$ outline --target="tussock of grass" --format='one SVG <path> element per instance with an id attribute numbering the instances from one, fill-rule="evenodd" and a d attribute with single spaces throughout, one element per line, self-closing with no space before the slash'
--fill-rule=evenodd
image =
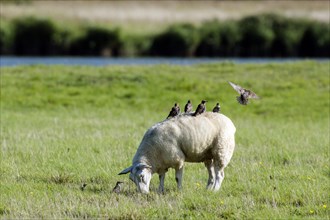
<path id="1" fill-rule="evenodd" d="M 259 219 L 267 218 L 276 219 L 328 219 L 329 212 L 329 62 L 319 63 L 307 61 L 287 64 L 238 65 L 227 63 L 187 66 L 169 66 L 165 65 L 124 67 L 120 66 L 96 67 L 32 66 L 27 67 L 1 68 L 1 143 L 0 190 L 1 198 L 0 213 L 3 218 L 93 218 L 145 219 L 162 218 L 181 219 L 185 218 L 204 219 L 218 218 Z M 151 184 L 151 193 L 147 195 L 136 194 L 134 183 L 129 181 L 127 176 L 116 176 L 122 169 L 128 166 L 146 129 L 165 118 L 174 102 L 179 102 L 182 107 L 189 98 L 195 106 L 204 98 L 208 100 L 207 107 L 209 111 L 218 100 L 222 107 L 222 112 L 232 119 L 237 129 L 236 139 L 237 145 L 220 192 L 214 193 L 206 191 L 207 172 L 203 164 L 186 164 L 182 193 L 176 190 L 173 170 L 169 171 L 165 183 L 165 195 L 157 195 L 158 177 L 153 177 Z M 226 82 L 235 82 L 256 92 L 263 99 L 253 100 L 249 106 L 238 105 L 235 99 L 236 93 Z M 118 179 L 125 182 L 122 194 L 112 194 L 111 191 Z M 83 183 L 87 184 L 83 191 L 80 187 Z"/>

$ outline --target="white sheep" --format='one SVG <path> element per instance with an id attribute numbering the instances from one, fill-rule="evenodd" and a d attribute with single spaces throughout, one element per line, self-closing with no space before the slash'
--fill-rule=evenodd
<path id="1" fill-rule="evenodd" d="M 164 184 L 165 174 L 170 167 L 175 169 L 175 177 L 178 189 L 182 188 L 182 178 L 184 162 L 204 162 L 209 174 L 207 189 L 218 191 L 224 178 L 224 169 L 230 161 L 235 147 L 235 134 L 236 128 L 230 119 L 222 114 L 210 112 L 206 112 L 195 117 L 185 114 L 173 118 L 156 124 L 147 130 L 141 142 L 133 159 L 131 166 L 123 170 L 119 175 L 130 172 L 130 178 L 137 186 L 138 191 L 144 193 L 148 193 L 150 181 L 153 173 L 158 173 L 160 181 L 159 188 L 160 193 L 164 191 Z"/>

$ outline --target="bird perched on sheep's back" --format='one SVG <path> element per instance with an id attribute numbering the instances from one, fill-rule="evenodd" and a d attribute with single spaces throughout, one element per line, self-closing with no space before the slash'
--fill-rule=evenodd
<path id="1" fill-rule="evenodd" d="M 248 99 L 251 98 L 255 99 L 259 99 L 259 98 L 255 93 L 250 90 L 244 88 L 231 82 L 227 82 L 241 95 L 236 97 L 238 102 L 243 105 L 247 105 L 248 103 Z"/>
<path id="2" fill-rule="evenodd" d="M 213 112 L 218 113 L 220 112 L 220 105 L 218 102 L 214 108 L 213 107 Z"/>
<path id="3" fill-rule="evenodd" d="M 175 103 L 170 112 L 168 116 L 167 115 L 167 119 L 173 117 L 177 116 L 177 114 L 178 116 L 180 112 L 180 108 L 178 104 L 176 103 Z"/>
<path id="4" fill-rule="evenodd" d="M 205 102 L 206 103 L 207 101 L 206 100 L 202 100 L 200 104 L 198 105 L 196 110 L 193 115 L 194 116 L 200 115 L 201 114 L 205 112 L 206 110 Z"/>
<path id="5" fill-rule="evenodd" d="M 112 191 L 114 193 L 118 193 L 116 194 L 120 193 L 122 188 L 123 182 L 119 181 L 118 181 Z"/>
<path id="6" fill-rule="evenodd" d="M 190 113 L 191 112 L 193 108 L 192 104 L 190 100 L 189 99 L 186 105 L 185 104 L 184 112 L 186 113 Z"/>

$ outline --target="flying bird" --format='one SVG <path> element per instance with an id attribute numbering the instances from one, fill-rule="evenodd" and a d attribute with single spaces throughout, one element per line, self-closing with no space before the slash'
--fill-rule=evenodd
<path id="1" fill-rule="evenodd" d="M 259 98 L 255 93 L 250 90 L 243 88 L 242 87 L 231 82 L 227 82 L 241 95 L 236 97 L 238 102 L 243 105 L 247 105 L 248 103 L 248 99 L 251 98 L 255 99 L 259 99 Z"/>
<path id="2" fill-rule="evenodd" d="M 193 115 L 194 116 L 196 116 L 205 112 L 206 110 L 205 102 L 206 103 L 207 101 L 206 100 L 202 100 L 200 104 L 198 106 L 196 110 Z"/>
<path id="3" fill-rule="evenodd" d="M 218 113 L 220 112 L 220 105 L 218 102 L 214 108 L 213 107 L 213 112 Z"/>
<path id="4" fill-rule="evenodd" d="M 180 108 L 178 104 L 176 103 L 175 103 L 170 112 L 168 116 L 167 115 L 167 119 L 171 117 L 175 117 L 175 116 L 179 115 L 180 111 Z"/>
<path id="5" fill-rule="evenodd" d="M 115 186 L 112 191 L 114 193 L 120 194 L 118 193 L 120 193 L 122 188 L 123 182 L 119 181 L 118 180 Z"/>
<path id="6" fill-rule="evenodd" d="M 190 113 L 191 112 L 193 108 L 192 104 L 190 100 L 189 99 L 186 105 L 185 104 L 184 112 L 186 113 Z"/>

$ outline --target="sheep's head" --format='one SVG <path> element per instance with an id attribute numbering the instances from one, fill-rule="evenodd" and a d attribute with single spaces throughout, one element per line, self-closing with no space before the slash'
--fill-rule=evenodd
<path id="1" fill-rule="evenodd" d="M 123 170 L 118 175 L 126 174 L 129 172 L 130 172 L 130 176 L 129 177 L 136 185 L 139 192 L 144 193 L 149 193 L 149 186 L 152 174 L 151 169 L 151 167 L 145 164 L 143 164 L 139 163 Z"/>

